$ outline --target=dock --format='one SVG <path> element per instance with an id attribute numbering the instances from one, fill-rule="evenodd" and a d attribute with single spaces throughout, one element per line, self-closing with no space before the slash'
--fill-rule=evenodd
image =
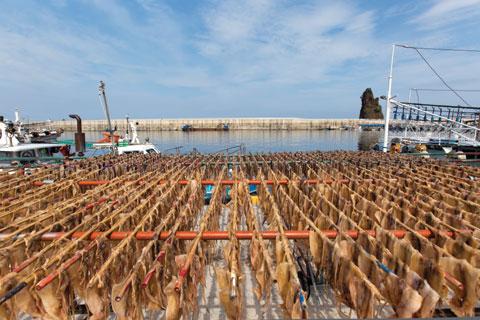
<path id="1" fill-rule="evenodd" d="M 35 168 L 27 174 L 22 170 L 0 174 L 0 316 L 9 320 L 15 312 L 37 317 L 64 319 L 73 314 L 103 318 L 139 319 L 218 318 L 233 319 L 256 318 L 338 318 L 348 316 L 359 318 L 426 318 L 445 315 L 476 316 L 480 293 L 476 288 L 480 285 L 478 234 L 480 230 L 480 168 L 431 159 L 376 152 L 348 152 L 336 151 L 253 154 L 140 155 L 102 156 Z M 204 201 L 207 187 L 210 193 L 209 202 Z"/>
<path id="2" fill-rule="evenodd" d="M 194 118 L 190 119 L 131 119 L 129 121 L 138 122 L 137 129 L 142 132 L 149 131 L 190 131 L 181 129 L 187 126 L 199 131 L 225 131 L 223 126 L 228 125 L 228 131 L 243 130 L 344 130 L 383 130 L 384 126 L 384 120 L 364 119 L 313 119 L 291 118 L 221 118 L 209 119 Z M 436 124 L 428 122 L 395 119 L 390 122 L 390 130 L 395 131 L 403 131 L 406 127 L 413 128 L 420 132 L 427 132 L 436 128 Z M 29 124 L 25 124 L 25 127 L 34 128 L 48 127 L 58 129 L 62 129 L 68 132 L 72 132 L 76 131 L 76 122 L 73 120 L 58 120 L 46 122 L 33 122 Z M 102 132 L 107 128 L 108 124 L 106 120 L 88 120 L 82 120 L 83 131 L 88 132 Z M 112 122 L 120 132 L 126 130 L 126 123 L 125 119 L 113 119 Z"/>
<path id="3" fill-rule="evenodd" d="M 291 118 L 220 118 L 208 119 L 197 118 L 193 119 L 130 119 L 130 121 L 138 122 L 138 131 L 180 131 L 185 124 L 189 125 L 199 130 L 206 129 L 220 128 L 227 124 L 230 131 L 233 130 L 349 130 L 356 129 L 363 124 L 373 124 L 380 125 L 385 122 L 381 120 L 351 119 L 313 119 Z M 103 130 L 107 127 L 107 120 L 86 120 L 82 123 L 84 131 L 95 131 L 99 132 Z M 76 122 L 69 120 L 48 122 L 53 128 L 61 128 L 67 131 L 76 131 Z M 125 130 L 126 122 L 124 119 L 115 119 L 111 122 L 116 126 L 118 130 Z M 41 123 L 36 123 L 35 126 L 41 126 Z"/>

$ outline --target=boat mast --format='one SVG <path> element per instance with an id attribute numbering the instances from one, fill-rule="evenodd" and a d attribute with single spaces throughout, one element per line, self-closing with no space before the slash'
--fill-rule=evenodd
<path id="1" fill-rule="evenodd" d="M 18 108 L 16 109 L 14 115 L 15 113 L 15 123 L 19 123 L 20 121 L 19 109 Z"/>
<path id="2" fill-rule="evenodd" d="M 384 129 L 384 133 L 383 152 L 387 152 L 388 150 L 388 142 L 389 128 L 390 116 L 392 105 L 391 101 L 390 101 L 392 97 L 392 91 L 393 71 L 394 57 L 396 44 L 392 44 L 392 50 L 390 67 L 390 71 L 388 81 L 388 89 L 387 96 L 386 109 L 385 122 Z"/>
<path id="3" fill-rule="evenodd" d="M 20 135 L 22 134 L 22 123 L 20 119 L 19 109 L 17 108 L 15 111 L 14 116 L 15 114 L 15 119 L 14 124 L 15 122 L 17 134 Z"/>
<path id="4" fill-rule="evenodd" d="M 101 104 L 103 105 L 108 124 L 108 130 L 110 134 L 110 136 L 112 147 L 112 153 L 116 155 L 116 149 L 114 135 L 114 131 L 112 128 L 111 120 L 108 105 L 106 96 L 105 91 L 105 83 L 102 81 L 100 81 L 99 86 L 99 96 Z"/>

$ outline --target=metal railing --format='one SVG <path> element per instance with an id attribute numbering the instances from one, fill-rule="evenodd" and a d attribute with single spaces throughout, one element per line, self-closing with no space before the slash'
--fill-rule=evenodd
<path id="1" fill-rule="evenodd" d="M 389 99 L 393 106 L 393 117 L 398 116 L 398 110 L 401 110 L 402 114 L 415 114 L 415 119 L 406 118 L 406 121 L 423 121 L 418 119 L 429 119 L 431 123 L 432 133 L 438 135 L 434 138 L 438 140 L 447 139 L 457 139 L 459 144 L 467 144 L 475 146 L 479 146 L 480 128 L 465 123 L 465 115 L 477 115 L 478 113 L 469 110 L 477 109 L 469 106 L 467 111 L 459 109 L 455 113 L 454 106 L 443 106 L 401 102 L 394 99 Z M 411 138 L 413 134 L 417 140 L 421 140 L 412 129 L 408 133 L 408 123 L 402 136 L 405 138 Z M 443 108 L 444 112 L 436 112 Z M 445 114 L 445 110 L 451 111 Z M 432 134 L 428 139 L 432 139 Z"/>

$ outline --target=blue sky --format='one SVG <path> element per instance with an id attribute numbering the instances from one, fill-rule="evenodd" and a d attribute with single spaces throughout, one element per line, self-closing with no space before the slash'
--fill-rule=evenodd
<path id="1" fill-rule="evenodd" d="M 103 113 L 97 95 L 98 80 L 105 80 L 113 117 L 123 117 L 126 113 L 135 118 L 229 117 L 271 117 L 350 118 L 358 116 L 361 92 L 371 86 L 377 96 L 385 95 L 391 47 L 393 42 L 430 47 L 480 48 L 480 0 L 345 1 L 229 0 L 218 1 L 154 0 L 123 1 L 117 0 L 52 0 L 36 1 L 0 0 L 0 113 L 10 117 L 16 107 L 30 119 L 65 119 L 69 113 L 77 113 L 86 118 L 103 118 Z M 425 55 L 453 87 L 460 89 L 480 89 L 480 54 L 458 54 L 425 51 Z M 412 50 L 398 49 L 393 93 L 404 99 L 408 98 L 409 88 L 443 88 L 441 84 Z M 420 93 L 423 102 L 460 103 L 451 93 Z M 480 105 L 480 93 L 462 93 L 470 104 Z"/>

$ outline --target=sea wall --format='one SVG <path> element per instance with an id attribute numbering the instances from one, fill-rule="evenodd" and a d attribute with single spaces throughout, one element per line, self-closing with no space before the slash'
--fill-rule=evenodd
<path id="1" fill-rule="evenodd" d="M 171 131 L 180 130 L 183 125 L 188 124 L 199 129 L 208 129 L 220 127 L 224 124 L 228 124 L 230 130 L 342 130 L 355 129 L 362 125 L 370 125 L 377 126 L 383 124 L 384 120 L 352 119 L 312 119 L 290 118 L 233 118 L 201 119 L 130 119 L 130 121 L 139 122 L 137 127 L 139 131 L 153 131 L 162 130 Z M 107 120 L 82 120 L 83 131 L 104 131 L 107 127 Z M 61 128 L 67 131 L 76 131 L 76 121 L 72 120 L 61 120 L 52 122 L 47 125 L 57 128 Z M 124 119 L 115 119 L 111 122 L 119 130 L 125 130 L 126 122 Z"/>

